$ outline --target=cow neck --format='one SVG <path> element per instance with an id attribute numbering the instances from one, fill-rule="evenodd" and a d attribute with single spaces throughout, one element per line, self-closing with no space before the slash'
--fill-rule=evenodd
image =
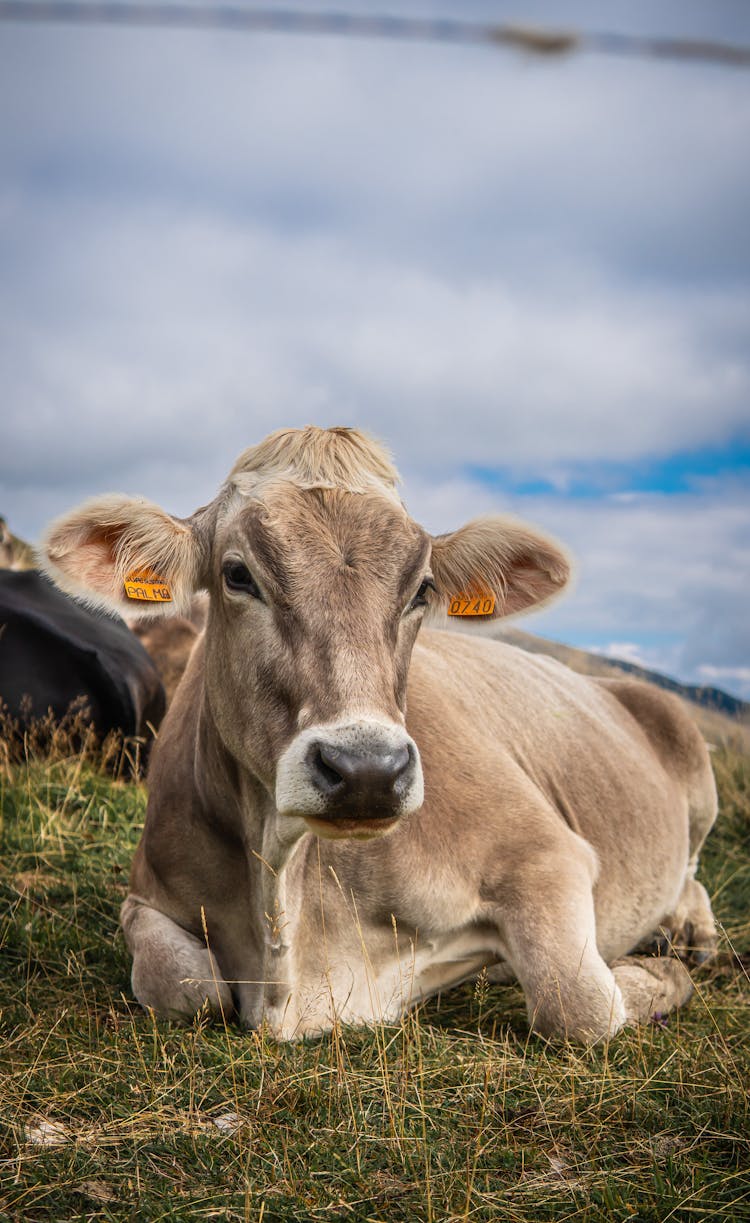
<path id="1" fill-rule="evenodd" d="M 312 835 L 303 820 L 279 816 L 272 798 L 258 778 L 235 759 L 224 743 L 215 724 L 207 697 L 204 691 L 197 736 L 196 777 L 204 809 L 214 828 L 233 840 L 240 840 L 248 860 L 250 878 L 260 881 L 259 895 L 253 898 L 256 917 L 261 926 L 264 951 L 264 973 L 266 1003 L 283 1011 L 290 990 L 291 974 L 291 936 L 298 917 L 293 890 L 287 887 L 289 872 L 303 845 Z"/>

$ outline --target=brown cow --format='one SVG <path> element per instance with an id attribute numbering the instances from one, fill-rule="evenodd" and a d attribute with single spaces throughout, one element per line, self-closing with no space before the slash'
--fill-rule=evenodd
<path id="1" fill-rule="evenodd" d="M 567 581 L 568 563 L 557 545 L 524 525 L 490 516 L 433 539 L 409 517 L 396 492 L 397 475 L 385 453 L 358 431 L 309 429 L 279 432 L 241 456 L 215 500 L 183 521 L 150 503 L 113 496 L 92 501 L 52 525 L 45 543 L 50 572 L 65 587 L 122 610 L 127 590 L 183 608 L 198 588 L 210 592 L 209 619 L 165 721 L 151 767 L 148 815 L 122 914 L 138 1000 L 166 1016 L 190 1017 L 206 1004 L 287 1039 L 328 1029 L 335 1021 L 392 1021 L 409 1005 L 491 966 L 495 979 L 519 978 L 536 1031 L 594 1041 L 685 1002 L 692 985 L 681 959 L 627 954 L 662 927 L 704 959 L 715 946 L 715 931 L 708 896 L 694 877 L 701 845 L 716 816 L 716 794 L 706 748 L 676 700 L 632 681 L 599 681 L 578 675 L 553 660 L 465 634 L 419 631 L 423 621 L 440 622 L 454 597 L 471 596 L 489 616 L 513 613 L 553 596 Z"/>

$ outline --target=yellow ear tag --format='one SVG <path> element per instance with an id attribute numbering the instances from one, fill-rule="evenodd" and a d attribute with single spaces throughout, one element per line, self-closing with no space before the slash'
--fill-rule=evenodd
<path id="1" fill-rule="evenodd" d="M 469 596 L 462 594 L 451 597 L 448 608 L 448 615 L 459 617 L 488 616 L 495 611 L 495 596 L 490 593 L 481 593 L 483 594 Z"/>
<path id="2" fill-rule="evenodd" d="M 135 571 L 127 576 L 124 583 L 125 592 L 128 599 L 141 602 L 172 602 L 172 597 L 170 589 L 166 582 L 150 570 Z"/>

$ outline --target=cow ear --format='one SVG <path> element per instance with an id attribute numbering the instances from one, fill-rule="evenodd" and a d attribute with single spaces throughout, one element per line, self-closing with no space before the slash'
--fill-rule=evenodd
<path id="1" fill-rule="evenodd" d="M 179 612 L 188 609 L 192 593 L 201 586 L 202 550 L 195 519 L 183 520 L 173 517 L 156 505 L 144 500 L 112 495 L 91 500 L 53 522 L 43 538 L 40 550 L 47 575 L 64 591 L 93 605 L 123 613 L 136 611 L 143 616 Z"/>
<path id="2" fill-rule="evenodd" d="M 435 621 L 448 614 L 454 627 L 466 629 L 543 604 L 562 591 L 570 578 L 570 561 L 557 543 L 527 525 L 505 517 L 493 516 L 475 520 L 454 532 L 433 539 L 432 570 L 439 597 L 435 602 Z"/>

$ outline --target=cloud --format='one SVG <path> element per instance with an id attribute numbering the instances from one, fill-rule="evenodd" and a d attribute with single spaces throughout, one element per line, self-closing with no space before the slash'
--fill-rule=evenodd
<path id="1" fill-rule="evenodd" d="M 728 688 L 746 701 L 750 701 L 750 667 L 737 666 L 733 667 L 716 667 L 709 665 L 701 665 L 697 670 L 697 682 L 711 686 L 717 686 L 724 689 Z"/>
<path id="2" fill-rule="evenodd" d="M 749 123 L 743 74 L 583 56 L 554 64 L 485 50 L 343 41 L 132 31 L 5 28 L 0 97 L 5 116 L 0 147 L 7 174 L 31 191 L 90 198 L 169 201 L 241 220 L 251 216 L 283 232 L 336 233 L 392 257 L 415 256 L 458 282 L 505 268 L 543 280 L 562 271 L 580 275 L 602 261 L 643 278 L 734 279 L 750 255 L 736 239 L 743 226 L 750 168 L 737 151 L 748 145 Z M 637 5 L 636 29 L 647 23 L 648 5 Z"/>
<path id="3" fill-rule="evenodd" d="M 648 667 L 649 663 L 644 656 L 643 648 L 640 644 L 631 642 L 613 641 L 604 646 L 591 645 L 587 647 L 589 651 L 607 658 L 613 658 L 629 662 L 639 666 Z"/>
<path id="4" fill-rule="evenodd" d="M 748 436 L 750 295 L 746 222 L 750 184 L 750 116 L 742 73 L 579 57 L 554 65 L 486 51 L 290 39 L 5 27 L 0 52 L 0 320 L 4 419 L 0 457 L 0 509 L 17 532 L 34 537 L 48 519 L 85 496 L 114 489 L 149 496 L 181 514 L 212 496 L 238 451 L 279 425 L 357 423 L 389 442 L 404 473 L 407 504 L 432 530 L 443 530 L 479 513 L 508 509 L 558 532 L 580 559 L 577 591 L 528 625 L 574 642 L 628 643 L 686 677 L 728 667 L 741 685 L 748 652 L 742 572 L 747 563 L 747 491 L 723 478 L 675 498 L 570 496 L 581 467 L 606 492 L 608 464 L 626 470 L 679 452 L 726 445 Z M 609 8 L 607 21 L 622 28 L 741 34 L 740 7 L 621 4 Z M 559 495 L 512 496 L 502 481 L 508 474 L 555 487 Z M 601 6 L 581 3 L 568 10 L 571 23 L 601 24 Z M 558 22 L 556 5 L 527 5 L 528 18 Z"/>
<path id="5" fill-rule="evenodd" d="M 626 461 L 730 437 L 746 423 L 750 365 L 739 351 L 731 362 L 712 340 L 726 316 L 750 314 L 732 290 L 706 298 L 609 282 L 589 283 L 585 299 L 557 302 L 523 284 L 503 282 L 454 287 L 429 267 L 391 262 L 340 239 L 292 238 L 203 216 L 176 217 L 161 208 L 60 210 L 37 206 L 31 227 L 19 219 L 12 229 L 30 253 L 26 274 L 0 289 L 0 317 L 7 340 L 4 387 L 8 409 L 3 480 L 7 487 L 57 484 L 66 495 L 111 481 L 137 487 L 155 456 L 158 480 L 193 465 L 213 488 L 240 449 L 280 424 L 352 422 L 369 428 L 389 441 L 405 469 L 440 473 L 475 464 L 510 467 L 560 481 L 581 462 Z M 43 267 L 34 267 L 32 245 L 48 252 Z"/>

